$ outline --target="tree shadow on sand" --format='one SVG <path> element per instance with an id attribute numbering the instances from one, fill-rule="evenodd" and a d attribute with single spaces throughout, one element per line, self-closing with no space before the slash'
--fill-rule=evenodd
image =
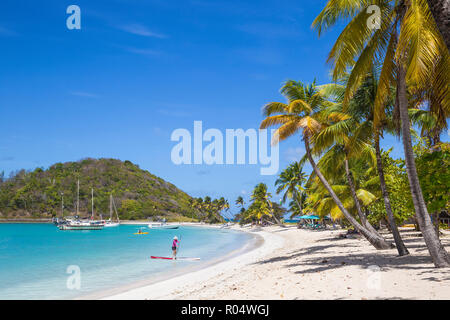
<path id="1" fill-rule="evenodd" d="M 308 268 L 294 273 L 303 274 L 313 273 L 337 269 L 347 266 L 356 266 L 365 269 L 372 265 L 376 265 L 380 267 L 382 271 L 390 268 L 399 269 L 422 270 L 421 275 L 429 275 L 434 273 L 441 275 L 441 278 L 433 277 L 423 278 L 424 280 L 435 281 L 444 281 L 449 279 L 442 279 L 442 273 L 434 267 L 430 256 L 422 238 L 418 238 L 404 239 L 408 248 L 413 249 L 411 255 L 400 257 L 396 255 L 396 249 L 385 251 L 375 251 L 371 253 L 365 253 L 359 252 L 361 243 L 350 241 L 342 242 L 337 238 L 330 237 L 326 239 L 322 239 L 316 242 L 327 241 L 331 243 L 312 246 L 293 251 L 286 255 L 275 257 L 257 262 L 254 264 L 268 264 L 283 261 L 287 263 L 282 267 L 289 268 L 300 266 Z M 344 248 L 355 248 L 351 251 Z"/>

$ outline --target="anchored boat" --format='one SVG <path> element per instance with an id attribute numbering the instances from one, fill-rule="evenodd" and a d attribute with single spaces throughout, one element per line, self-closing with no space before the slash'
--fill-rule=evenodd
<path id="1" fill-rule="evenodd" d="M 107 227 L 114 227 L 119 226 L 120 222 L 120 220 L 118 214 L 117 209 L 114 202 L 112 194 L 110 196 L 110 216 L 109 220 L 105 222 L 104 226 Z M 112 217 L 112 213 L 113 207 L 116 214 L 117 222 L 113 222 Z"/>
<path id="2" fill-rule="evenodd" d="M 104 228 L 104 224 L 94 222 L 90 221 L 77 220 L 73 220 L 58 226 L 60 230 L 100 230 Z"/>
<path id="3" fill-rule="evenodd" d="M 159 223 L 150 223 L 148 226 L 148 228 L 153 229 L 178 229 L 179 227 L 179 225 L 171 225 L 161 222 L 157 222 Z"/>
<path id="4" fill-rule="evenodd" d="M 94 220 L 94 196 L 93 187 L 91 190 L 92 199 L 91 202 L 91 209 L 92 211 L 90 219 L 79 219 L 79 179 L 76 186 L 78 186 L 77 191 L 77 215 L 73 218 L 67 218 L 57 224 L 59 230 L 99 230 L 103 229 L 106 223 L 105 221 L 100 221 Z"/>

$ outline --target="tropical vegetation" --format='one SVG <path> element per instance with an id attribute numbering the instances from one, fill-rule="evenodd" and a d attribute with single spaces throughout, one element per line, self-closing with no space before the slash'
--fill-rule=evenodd
<path id="1" fill-rule="evenodd" d="M 76 214 L 77 192 L 77 181 L 79 181 L 79 213 L 82 217 L 91 215 L 91 191 L 94 190 L 94 213 L 98 218 L 100 214 L 109 215 L 109 198 L 112 193 L 120 218 L 132 220 L 141 219 L 152 219 L 183 220 L 188 221 L 192 218 L 196 219 L 195 213 L 189 205 L 191 197 L 170 183 L 152 174 L 129 161 L 122 161 L 114 159 L 93 159 L 89 158 L 74 162 L 56 163 L 45 170 L 41 167 L 31 171 L 21 170 L 14 172 L 6 179 L 2 173 L 0 181 L 0 217 L 13 219 L 28 218 L 48 218 L 72 215 Z"/>

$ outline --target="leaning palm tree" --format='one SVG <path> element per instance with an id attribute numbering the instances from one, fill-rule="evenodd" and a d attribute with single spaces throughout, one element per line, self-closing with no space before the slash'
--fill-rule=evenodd
<path id="1" fill-rule="evenodd" d="M 307 157 L 315 173 L 345 217 L 376 249 L 386 249 L 391 248 L 391 244 L 381 237 L 360 224 L 347 210 L 326 179 L 317 166 L 311 150 L 311 138 L 322 129 L 321 118 L 323 109 L 333 104 L 326 100 L 319 91 L 315 84 L 307 85 L 292 80 L 286 82 L 280 92 L 287 98 L 288 103 L 273 102 L 266 105 L 263 110 L 266 119 L 264 119 L 259 127 L 266 128 L 270 126 L 279 125 L 279 127 L 276 131 L 272 143 L 277 143 L 288 138 L 301 131 Z"/>
<path id="2" fill-rule="evenodd" d="M 436 233 L 426 206 L 420 185 L 413 152 L 408 111 L 408 87 L 425 90 L 431 83 L 434 96 L 446 111 L 450 109 L 450 90 L 448 90 L 450 62 L 449 52 L 438 30 L 425 0 L 378 0 L 374 2 L 366 0 L 355 0 L 341 1 L 329 0 L 323 10 L 313 22 L 313 27 L 320 33 L 341 20 L 350 21 L 339 36 L 330 53 L 328 60 L 333 62 L 333 80 L 338 80 L 350 67 L 351 71 L 344 98 L 344 104 L 348 103 L 370 69 L 379 62 L 382 66 L 374 109 L 374 126 L 376 130 L 384 119 L 385 101 L 392 86 L 396 86 L 396 106 L 401 124 L 401 130 L 406 166 L 416 217 L 431 257 L 436 267 L 450 267 L 450 256 L 443 246 Z M 377 28 L 369 28 L 367 24 L 370 15 L 366 9 L 375 3 L 380 10 L 380 22 Z"/>
<path id="3" fill-rule="evenodd" d="M 304 212 L 314 213 L 322 217 L 329 215 L 334 221 L 344 217 L 342 212 L 333 200 L 333 199 L 317 177 L 314 176 L 312 180 L 309 182 L 308 189 L 309 193 Z M 331 179 L 328 180 L 333 190 L 342 202 L 347 211 L 353 215 L 357 215 L 356 205 L 345 178 L 340 177 L 335 180 Z M 365 188 L 366 186 L 358 188 L 356 191 L 358 199 L 365 208 L 378 200 L 378 196 Z"/>
<path id="4" fill-rule="evenodd" d="M 346 178 L 352 194 L 356 207 L 357 211 L 362 223 L 369 229 L 374 229 L 367 220 L 357 197 L 351 170 L 349 164 L 352 158 L 376 165 L 378 169 L 379 179 L 379 183 L 381 187 L 389 224 L 400 256 L 409 254 L 396 225 L 388 194 L 382 166 L 379 138 L 381 128 L 374 130 L 373 125 L 373 108 L 377 86 L 377 72 L 375 68 L 367 75 L 362 84 L 358 89 L 344 112 L 343 105 L 339 103 L 327 110 L 330 124 L 327 127 L 315 136 L 315 146 L 324 149 L 330 148 L 331 143 L 335 145 L 326 152 L 332 154 L 324 158 L 329 160 L 334 170 L 338 169 L 335 164 L 340 162 L 345 170 Z M 322 89 L 325 93 L 333 95 L 337 101 L 341 102 L 345 92 L 345 85 L 339 85 L 333 84 L 323 86 Z M 337 160 L 342 158 L 342 162 Z"/>

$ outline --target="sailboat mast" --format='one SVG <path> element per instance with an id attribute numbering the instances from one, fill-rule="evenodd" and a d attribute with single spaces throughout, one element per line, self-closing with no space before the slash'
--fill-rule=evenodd
<path id="1" fill-rule="evenodd" d="M 112 221 L 112 194 L 110 194 L 110 221 Z"/>
<path id="2" fill-rule="evenodd" d="M 92 201 L 91 200 L 92 213 L 91 218 L 93 221 L 94 217 L 94 192 L 92 187 L 91 189 L 91 195 Z"/>
<path id="3" fill-rule="evenodd" d="M 117 222 L 119 223 L 120 221 L 116 206 L 114 200 L 112 196 L 112 193 L 111 195 L 111 201 L 114 208 L 115 214 L 116 212 Z"/>
<path id="4" fill-rule="evenodd" d="M 77 200 L 76 211 L 76 215 L 79 216 L 79 178 L 77 181 Z"/>

